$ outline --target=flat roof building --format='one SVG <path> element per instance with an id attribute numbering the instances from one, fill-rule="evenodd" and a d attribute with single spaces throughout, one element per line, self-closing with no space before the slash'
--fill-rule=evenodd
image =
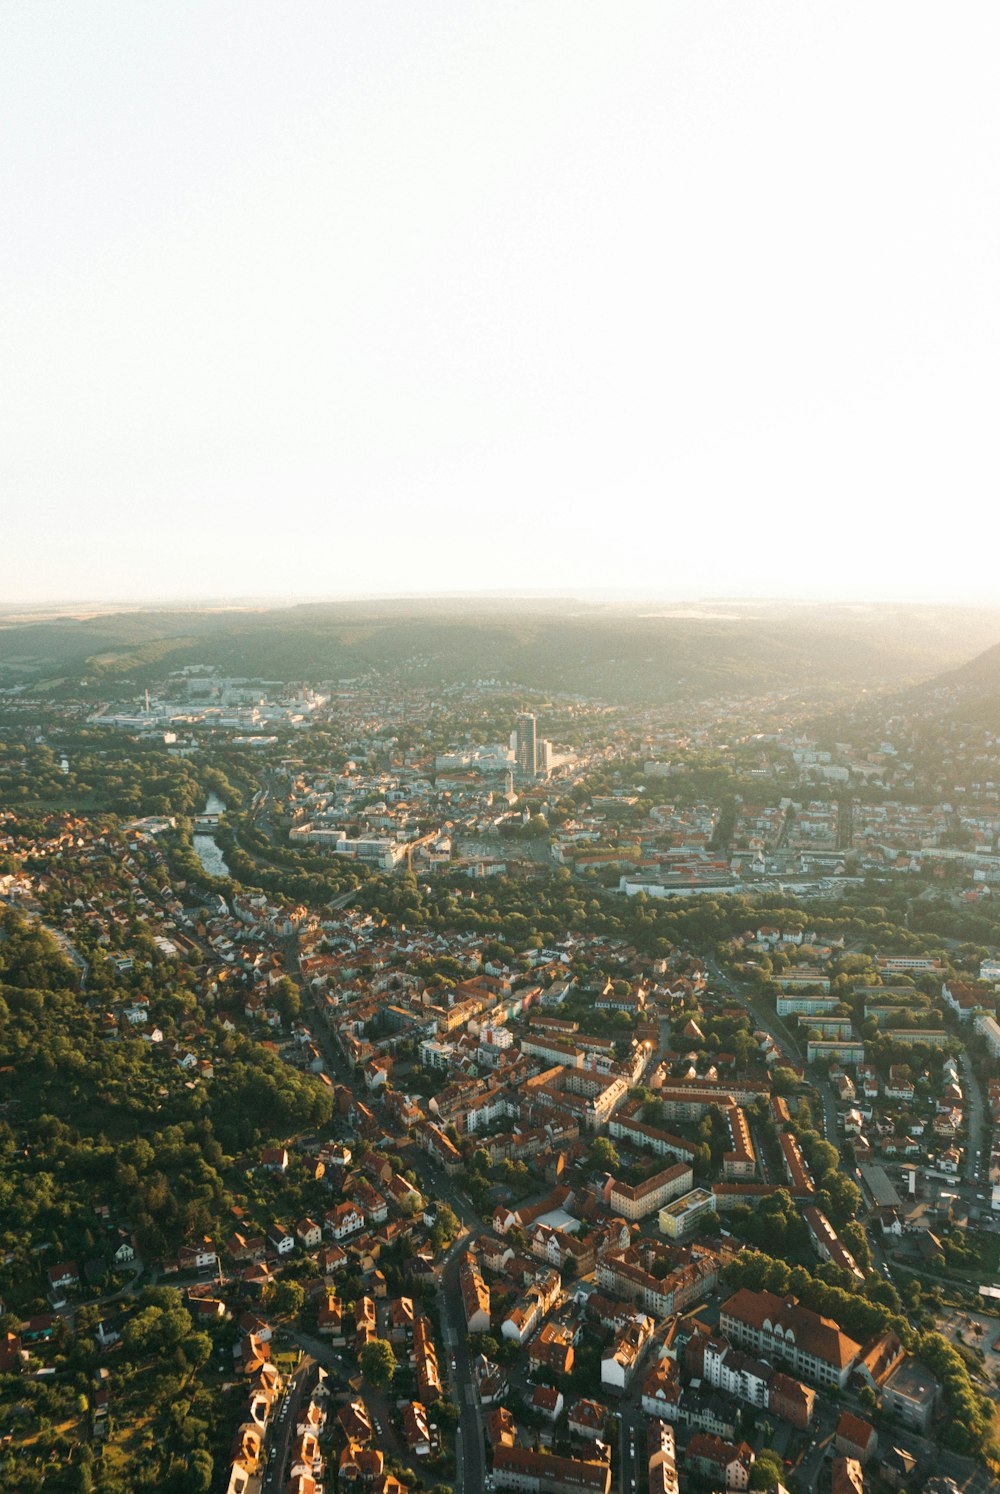
<path id="1" fill-rule="evenodd" d="M 715 1209 L 715 1202 L 713 1194 L 704 1188 L 696 1188 L 660 1209 L 658 1218 L 660 1232 L 672 1239 L 682 1239 L 692 1232 L 698 1220 Z"/>

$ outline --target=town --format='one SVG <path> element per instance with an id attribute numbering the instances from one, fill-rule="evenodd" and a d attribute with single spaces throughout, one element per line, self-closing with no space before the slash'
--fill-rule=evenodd
<path id="1" fill-rule="evenodd" d="M 887 708 L 793 701 L 784 693 L 719 696 L 682 712 L 569 696 L 534 697 L 494 678 L 440 689 L 384 674 L 288 684 L 222 676 L 201 665 L 153 682 L 140 698 L 50 700 L 19 685 L 0 697 L 0 1197 L 0 1488 L 130 1490 L 139 1468 L 150 1488 L 249 1494 L 340 1490 L 664 1494 L 703 1490 L 987 1490 L 1000 1469 L 1000 941 L 989 909 L 1000 875 L 1000 736 Z"/>

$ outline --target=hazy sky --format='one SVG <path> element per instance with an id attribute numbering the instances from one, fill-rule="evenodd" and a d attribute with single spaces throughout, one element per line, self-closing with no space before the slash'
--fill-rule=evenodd
<path id="1" fill-rule="evenodd" d="M 521 590 L 998 599 L 995 564 L 1000 336 L 1000 9 L 997 4 L 590 0 L 328 0 L 7 2 L 0 13 L 0 600 Z"/>

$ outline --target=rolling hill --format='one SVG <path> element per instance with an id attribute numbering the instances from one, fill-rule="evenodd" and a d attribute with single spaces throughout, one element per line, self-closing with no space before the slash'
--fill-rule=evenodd
<path id="1" fill-rule="evenodd" d="M 416 682 L 441 683 L 493 677 L 530 690 L 581 694 L 620 702 L 652 702 L 815 686 L 900 690 L 969 659 L 970 652 L 1000 638 L 1000 614 L 952 609 L 729 603 L 657 611 L 571 602 L 498 599 L 427 599 L 236 609 L 139 610 L 79 616 L 0 618 L 0 685 L 25 684 L 35 689 L 105 695 L 151 683 L 185 664 L 207 664 L 223 673 L 279 681 L 337 679 L 373 669 Z"/>

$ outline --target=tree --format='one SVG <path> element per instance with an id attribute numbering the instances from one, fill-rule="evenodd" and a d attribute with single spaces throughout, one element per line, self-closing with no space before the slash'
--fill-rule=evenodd
<path id="1" fill-rule="evenodd" d="M 274 1286 L 270 1306 L 278 1316 L 296 1316 L 302 1309 L 305 1299 L 304 1289 L 297 1281 L 281 1281 Z"/>
<path id="2" fill-rule="evenodd" d="M 362 1347 L 359 1361 L 363 1376 L 370 1385 L 376 1388 L 388 1387 L 396 1371 L 396 1360 L 392 1346 L 387 1340 L 375 1338 Z"/>
<path id="3" fill-rule="evenodd" d="M 438 1204 L 437 1209 L 437 1216 L 430 1236 L 437 1250 L 444 1250 L 460 1235 L 462 1228 L 461 1222 L 451 1207 L 445 1204 Z"/>
<path id="4" fill-rule="evenodd" d="M 590 1162 L 595 1167 L 605 1171 L 616 1171 L 620 1165 L 619 1155 L 613 1144 L 607 1137 L 599 1136 L 591 1144 L 589 1155 Z"/>
<path id="5" fill-rule="evenodd" d="M 781 1461 L 777 1454 L 770 1449 L 765 1448 L 757 1457 L 751 1469 L 749 1484 L 751 1490 L 765 1490 L 782 1481 L 783 1475 L 783 1469 Z"/>
<path id="6" fill-rule="evenodd" d="M 190 1456 L 185 1474 L 184 1488 L 192 1494 L 206 1494 L 211 1487 L 213 1471 L 213 1460 L 210 1453 L 203 1449 L 195 1449 Z"/>

